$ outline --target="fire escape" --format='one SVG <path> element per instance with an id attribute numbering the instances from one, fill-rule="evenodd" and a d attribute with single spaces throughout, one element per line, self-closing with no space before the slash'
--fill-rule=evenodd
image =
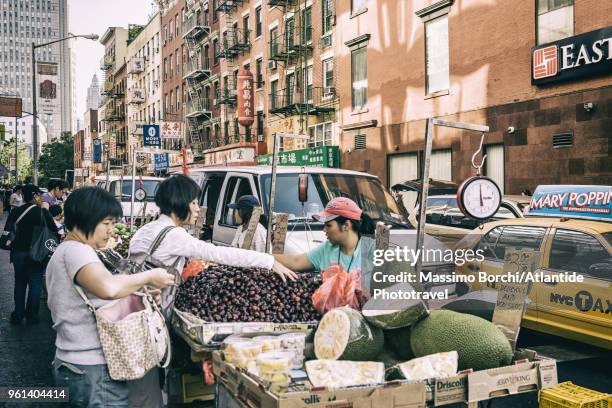
<path id="1" fill-rule="evenodd" d="M 282 7 L 285 15 L 284 23 L 271 32 L 269 43 L 269 69 L 273 71 L 282 66 L 280 71 L 279 80 L 272 83 L 269 96 L 269 113 L 280 118 L 299 117 L 300 128 L 299 133 L 308 134 L 309 116 L 331 115 L 336 111 L 337 101 L 337 95 L 333 86 L 325 86 L 326 79 L 323 84 L 315 84 L 315 80 L 319 80 L 322 75 L 315 75 L 313 71 L 314 65 L 308 65 L 308 60 L 313 57 L 315 42 L 312 21 L 311 8 L 307 5 L 305 0 L 267 0 L 268 5 Z M 318 43 L 320 49 L 324 50 L 332 46 L 331 28 L 333 24 L 334 7 L 333 0 L 324 0 L 325 12 L 321 38 Z"/>
<path id="2" fill-rule="evenodd" d="M 218 93 L 215 97 L 217 104 L 222 106 L 223 135 L 221 139 L 216 142 L 214 147 L 239 143 L 243 141 L 250 142 L 250 136 L 244 132 L 238 124 L 237 111 L 237 77 L 240 66 L 236 64 L 236 59 L 244 53 L 249 51 L 251 46 L 250 39 L 250 31 L 248 27 L 239 28 L 238 22 L 232 23 L 232 16 L 239 6 L 243 4 L 244 0 L 219 0 L 217 10 L 222 18 L 221 25 L 224 30 L 221 37 L 218 49 L 214 50 L 216 58 L 224 60 L 225 64 Z"/>
<path id="3" fill-rule="evenodd" d="M 103 116 L 106 123 L 106 129 L 104 138 L 104 144 L 108 147 L 110 147 L 114 138 L 116 152 L 118 146 L 126 146 L 126 128 L 118 126 L 125 120 L 125 106 L 124 101 L 125 91 L 122 87 L 115 83 L 115 78 L 112 71 L 115 65 L 115 58 L 110 54 L 106 54 L 101 63 L 101 68 L 103 72 L 103 87 L 102 94 L 104 98 Z M 122 157 L 109 157 L 110 149 L 105 152 L 109 161 L 113 164 L 126 158 L 123 154 Z"/>
<path id="4" fill-rule="evenodd" d="M 204 126 L 206 122 L 212 119 L 212 105 L 209 85 L 205 87 L 203 82 L 211 76 L 210 58 L 202 52 L 201 39 L 211 31 L 207 21 L 203 21 L 201 4 L 197 2 L 189 2 L 187 5 L 188 9 L 186 14 L 185 29 L 183 36 L 184 41 L 187 47 L 187 60 L 183 65 L 183 76 L 186 86 L 186 99 L 184 107 L 185 121 L 189 143 L 194 153 L 200 153 L 206 149 Z"/>

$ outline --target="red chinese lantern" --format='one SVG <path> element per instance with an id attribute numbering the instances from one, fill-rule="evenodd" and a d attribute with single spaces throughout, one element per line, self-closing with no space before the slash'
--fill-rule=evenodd
<path id="1" fill-rule="evenodd" d="M 254 99 L 253 76 L 249 70 L 241 69 L 238 74 L 237 79 L 238 83 L 237 88 L 238 93 L 237 97 L 237 101 L 238 123 L 245 127 L 251 126 L 254 121 Z"/>

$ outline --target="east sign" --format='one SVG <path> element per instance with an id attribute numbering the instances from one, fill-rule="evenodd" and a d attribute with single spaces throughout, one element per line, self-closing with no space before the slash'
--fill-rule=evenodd
<path id="1" fill-rule="evenodd" d="M 612 73 L 612 26 L 575 36 L 535 47 L 532 51 L 532 85 L 546 85 L 564 81 Z"/>

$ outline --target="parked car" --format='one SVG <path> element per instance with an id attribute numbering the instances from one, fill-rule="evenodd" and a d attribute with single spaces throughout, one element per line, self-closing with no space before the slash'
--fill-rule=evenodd
<path id="1" fill-rule="evenodd" d="M 484 254 L 484 262 L 470 262 L 456 269 L 458 274 L 477 274 L 482 271 L 488 274 L 502 274 L 504 267 L 504 255 L 507 248 L 532 249 L 541 253 L 537 271 L 549 275 L 555 275 L 574 272 L 584 276 L 584 283 L 534 283 L 525 315 L 522 322 L 523 327 L 612 350 L 612 223 L 608 222 L 563 218 L 529 217 L 524 218 L 508 219 L 488 223 L 471 231 L 457 246 L 465 249 L 482 250 Z M 482 283 L 477 280 L 468 287 L 459 283 L 456 291 L 459 296 L 469 291 L 495 289 L 495 283 Z"/>
<path id="2" fill-rule="evenodd" d="M 278 166 L 277 173 L 275 203 L 274 207 L 275 211 L 289 214 L 289 223 L 285 249 L 285 253 L 296 254 L 309 251 L 324 241 L 323 224 L 312 220 L 311 215 L 322 210 L 330 199 L 339 196 L 351 197 L 375 221 L 382 221 L 391 226 L 391 245 L 408 246 L 413 248 L 415 244 L 415 229 L 406 222 L 408 216 L 377 177 L 366 173 L 332 168 Z M 213 243 L 221 245 L 230 245 L 237 229 L 233 211 L 227 206 L 243 195 L 251 194 L 259 198 L 266 213 L 270 195 L 271 175 L 271 166 L 246 166 L 244 167 L 214 167 L 190 170 L 190 176 L 201 186 L 203 193 L 199 204 L 207 208 L 206 235 Z M 307 192 L 307 202 L 300 202 L 298 198 L 299 176 L 302 172 L 308 175 Z M 435 248 L 446 247 L 434 238 L 426 236 L 425 246 Z"/>
<path id="3" fill-rule="evenodd" d="M 135 180 L 135 196 L 133 208 L 134 221 L 136 225 L 140 224 L 142 217 L 159 215 L 159 209 L 153 200 L 159 184 L 164 178 L 147 176 L 138 176 Z M 132 193 L 132 180 L 130 176 L 110 176 L 107 183 L 106 177 L 99 178 L 96 182 L 96 185 L 105 189 L 110 192 L 120 201 L 123 211 L 124 218 L 130 219 L 132 215 L 132 201 L 131 197 Z"/>

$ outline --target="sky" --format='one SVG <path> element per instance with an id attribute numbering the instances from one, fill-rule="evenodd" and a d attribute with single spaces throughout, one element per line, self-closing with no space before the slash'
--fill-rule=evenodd
<path id="1" fill-rule="evenodd" d="M 110 26 L 122 26 L 127 28 L 128 24 L 146 24 L 149 15 L 153 9 L 153 0 L 68 0 L 69 10 L 69 31 L 74 34 L 86 34 L 95 33 L 101 37 Z M 95 72 L 98 76 L 98 80 L 102 82 L 102 73 L 99 68 L 104 51 L 104 46 L 98 41 L 83 39 L 77 39 L 72 42 L 76 61 L 75 70 L 76 114 L 78 118 L 82 121 L 86 106 L 87 90 Z"/>

